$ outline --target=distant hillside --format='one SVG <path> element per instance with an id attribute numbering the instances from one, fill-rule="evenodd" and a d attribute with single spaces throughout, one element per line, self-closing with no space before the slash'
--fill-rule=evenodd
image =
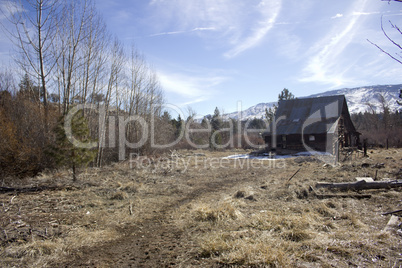
<path id="1" fill-rule="evenodd" d="M 377 112 L 381 112 L 380 95 L 383 95 L 393 113 L 394 112 L 401 107 L 396 103 L 399 98 L 399 91 L 402 87 L 402 83 L 398 85 L 383 85 L 369 86 L 354 88 L 347 88 L 328 91 L 321 93 L 303 97 L 297 97 L 300 98 L 305 98 L 338 95 L 345 95 L 350 113 L 356 113 L 368 111 L 372 111 L 369 105 Z M 257 118 L 265 118 L 265 109 L 277 104 L 277 102 L 270 102 L 268 103 L 260 103 L 245 110 L 241 114 L 242 120 Z M 238 119 L 238 112 L 224 114 L 224 117 L 229 118 Z"/>

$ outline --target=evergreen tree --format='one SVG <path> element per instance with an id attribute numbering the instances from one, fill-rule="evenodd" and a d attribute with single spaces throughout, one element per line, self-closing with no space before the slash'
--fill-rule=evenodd
<path id="1" fill-rule="evenodd" d="M 163 115 L 162 116 L 162 120 L 166 122 L 172 121 L 171 120 L 171 116 L 169 112 L 168 111 L 164 111 Z"/>
<path id="2" fill-rule="evenodd" d="M 222 128 L 222 121 L 219 109 L 216 106 L 214 113 L 214 114 L 211 119 L 211 124 L 212 128 L 214 131 L 218 130 Z"/>
<path id="3" fill-rule="evenodd" d="M 266 127 L 265 124 L 264 120 L 262 119 L 257 118 L 253 118 L 249 123 L 248 125 L 248 129 L 262 129 Z"/>
<path id="4" fill-rule="evenodd" d="M 206 117 L 204 117 L 201 122 L 202 129 L 203 128 L 207 128 L 208 126 L 208 121 Z"/>
<path id="5" fill-rule="evenodd" d="M 39 102 L 40 98 L 40 94 L 37 86 L 34 86 L 34 84 L 27 73 L 26 73 L 19 84 L 19 89 L 18 96 L 19 96 L 23 98 L 28 99 L 35 102 Z"/>
<path id="6" fill-rule="evenodd" d="M 285 100 L 295 99 L 295 96 L 286 88 L 284 88 L 280 94 L 278 96 L 278 101 Z"/>
<path id="7" fill-rule="evenodd" d="M 73 176 L 73 181 L 76 181 L 77 168 L 86 166 L 95 159 L 96 155 L 96 150 L 92 149 L 85 148 L 81 148 L 73 145 L 70 140 L 66 133 L 65 124 L 65 120 L 66 116 L 61 116 L 54 130 L 55 136 L 55 145 L 51 149 L 49 153 L 53 158 L 58 166 L 67 166 L 72 168 Z M 88 123 L 82 115 L 82 113 L 78 112 L 72 118 L 71 123 L 71 127 L 72 137 L 83 143 L 93 142 L 92 141 L 89 136 L 89 130 Z"/>
<path id="8" fill-rule="evenodd" d="M 54 103 L 58 103 L 60 99 L 60 96 L 58 94 L 52 93 L 51 95 L 50 93 L 49 100 Z"/>
<path id="9" fill-rule="evenodd" d="M 272 108 L 270 107 L 265 109 L 265 114 L 266 120 L 268 121 L 268 125 L 269 124 L 273 121 L 277 110 L 277 106 L 275 105 L 274 104 Z"/>
<path id="10" fill-rule="evenodd" d="M 270 107 L 267 109 L 265 109 L 265 116 L 269 124 L 274 120 L 276 112 L 278 107 L 275 105 L 274 104 L 272 108 Z M 284 88 L 278 96 L 278 102 L 282 101 L 283 100 L 288 100 L 295 99 L 295 96 L 286 88 Z"/>
<path id="11" fill-rule="evenodd" d="M 173 119 L 172 118 L 171 123 L 174 129 L 174 132 L 175 138 L 179 137 L 181 133 L 183 130 L 183 121 L 180 115 L 181 114 L 179 114 L 177 119 Z"/>
<path id="12" fill-rule="evenodd" d="M 222 128 L 223 122 L 220 113 L 219 109 L 216 106 L 214 113 L 214 114 L 211 119 L 211 123 L 212 131 L 210 138 L 210 148 L 212 149 L 216 149 L 215 145 L 219 145 L 222 144 L 222 137 L 220 132 L 216 133 L 218 131 Z"/>

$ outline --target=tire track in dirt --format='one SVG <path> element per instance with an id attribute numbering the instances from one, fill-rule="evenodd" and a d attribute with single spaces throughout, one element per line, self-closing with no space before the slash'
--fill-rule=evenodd
<path id="1" fill-rule="evenodd" d="M 170 217 L 170 212 L 179 207 L 187 204 L 207 193 L 218 192 L 250 178 L 239 179 L 232 176 L 232 178 L 211 182 L 201 185 L 183 197 L 177 199 L 170 203 L 163 205 L 161 209 L 153 212 L 140 223 L 122 228 L 119 231 L 123 233 L 123 237 L 118 239 L 91 247 L 82 247 L 79 252 L 75 252 L 70 255 L 71 260 L 56 266 L 63 267 L 156 267 L 187 266 L 220 266 L 208 259 L 200 259 L 197 257 L 198 247 L 192 242 L 184 231 L 175 226 L 173 221 Z"/>

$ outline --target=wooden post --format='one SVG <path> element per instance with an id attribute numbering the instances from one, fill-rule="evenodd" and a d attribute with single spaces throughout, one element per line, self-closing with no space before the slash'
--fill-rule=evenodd
<path id="1" fill-rule="evenodd" d="M 336 143 L 336 154 L 335 163 L 334 163 L 335 165 L 339 162 L 340 158 L 340 145 L 338 141 Z"/>
<path id="2" fill-rule="evenodd" d="M 364 139 L 363 143 L 364 157 L 367 157 L 367 139 Z"/>

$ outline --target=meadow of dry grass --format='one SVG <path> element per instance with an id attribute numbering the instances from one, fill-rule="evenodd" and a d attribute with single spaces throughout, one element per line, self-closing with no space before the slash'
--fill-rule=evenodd
<path id="1" fill-rule="evenodd" d="M 93 168 L 83 171 L 74 184 L 68 171 L 45 172 L 39 176 L 23 180 L 3 180 L 1 187 L 14 187 L 14 191 L 0 192 L 0 215 L 0 261 L 2 267 L 112 267 L 208 266 L 305 267 L 398 267 L 402 265 L 401 247 L 402 229 L 400 222 L 393 228 L 384 230 L 391 216 L 382 213 L 401 209 L 401 189 L 366 190 L 356 194 L 370 194 L 371 198 L 361 199 L 350 197 L 317 198 L 309 188 L 319 181 L 334 182 L 352 182 L 357 177 L 374 177 L 377 173 L 377 179 L 401 179 L 402 149 L 372 150 L 368 158 L 359 158 L 345 161 L 334 167 L 327 165 L 311 157 L 302 157 L 283 160 L 247 160 L 221 159 L 229 155 L 245 153 L 244 151 L 181 151 L 169 155 L 128 161 L 102 168 Z M 334 193 L 321 189 L 319 193 Z M 290 177 L 299 169 L 298 173 L 289 181 Z M 347 192 L 343 195 L 357 193 Z"/>

